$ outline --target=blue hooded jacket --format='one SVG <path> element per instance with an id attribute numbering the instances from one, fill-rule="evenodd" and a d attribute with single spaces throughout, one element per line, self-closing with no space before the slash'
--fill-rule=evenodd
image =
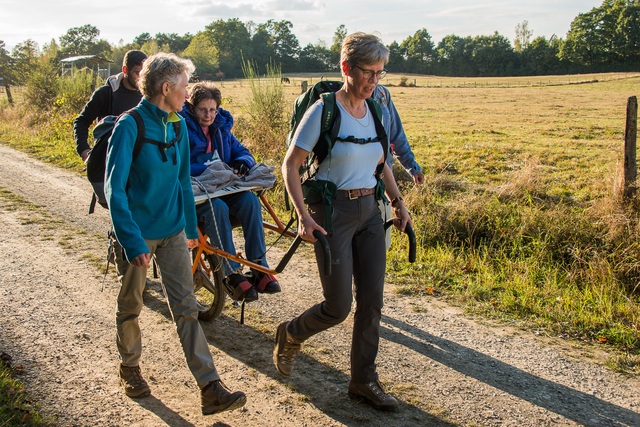
<path id="1" fill-rule="evenodd" d="M 210 135 L 212 135 L 212 139 L 213 147 L 224 162 L 229 165 L 235 161 L 243 161 L 250 169 L 257 163 L 247 148 L 232 134 L 231 130 L 234 124 L 234 120 L 230 112 L 218 107 L 218 113 L 209 128 Z M 198 176 L 206 169 L 205 162 L 212 159 L 213 153 L 206 153 L 207 145 L 207 139 L 195 115 L 192 111 L 192 105 L 186 102 L 180 114 L 185 119 L 188 131 L 190 146 L 191 176 Z"/>

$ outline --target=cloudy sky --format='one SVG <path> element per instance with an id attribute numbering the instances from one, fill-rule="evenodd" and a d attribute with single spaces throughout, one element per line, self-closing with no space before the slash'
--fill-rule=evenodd
<path id="1" fill-rule="evenodd" d="M 150 0 L 0 0 L 0 40 L 4 41 L 9 52 L 18 43 L 28 39 L 34 39 L 40 46 L 60 37 L 70 28 L 91 24 L 99 29 L 103 38 L 114 44 L 131 42 L 134 37 L 144 32 L 154 35 L 158 33 L 196 34 L 208 24 L 219 19 L 239 18 L 243 22 L 263 23 L 270 19 L 292 21 L 293 29 L 302 46 L 322 40 L 329 44 L 337 27 L 343 23 L 349 31 L 377 32 L 386 44 L 396 41 L 400 42 L 422 28 L 426 28 L 436 44 L 446 35 L 453 34 L 464 36 L 489 35 L 496 31 L 510 40 L 514 39 L 516 25 L 526 20 L 535 37 L 556 35 L 564 39 L 572 21 L 576 16 L 602 4 L 602 0 L 541 0 L 531 1 L 495 0 L 491 1 L 475 0 L 346 0 Z"/>

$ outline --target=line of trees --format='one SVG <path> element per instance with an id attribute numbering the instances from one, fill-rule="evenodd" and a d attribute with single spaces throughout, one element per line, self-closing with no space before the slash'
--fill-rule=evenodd
<path id="1" fill-rule="evenodd" d="M 534 33 L 526 20 L 516 26 L 514 44 L 506 37 L 500 34 L 461 37 L 453 34 L 445 37 L 436 45 L 425 27 L 398 43 L 394 41 L 389 46 L 391 54 L 388 68 L 393 72 L 455 76 L 487 76 L 534 75 L 637 70 L 640 66 L 640 0 L 604 0 L 601 6 L 580 14 L 574 19 L 565 40 L 556 36 L 533 38 Z M 346 25 L 338 26 L 329 45 L 322 41 L 301 47 L 290 21 L 269 20 L 265 23 L 243 22 L 235 18 L 214 21 L 196 34 L 159 33 L 154 36 L 143 32 L 130 43 L 114 46 L 100 38 L 100 31 L 94 26 L 86 25 L 68 30 L 57 42 L 54 38 L 40 50 L 34 40 L 27 40 L 15 46 L 10 54 L 5 48 L 4 42 L 0 41 L 0 76 L 12 84 L 22 84 L 31 70 L 44 60 L 56 65 L 64 57 L 92 54 L 112 59 L 119 65 L 124 54 L 128 49 L 140 49 L 150 54 L 160 51 L 173 52 L 193 60 L 200 78 L 219 79 L 242 76 L 242 61 L 252 61 L 262 74 L 269 63 L 279 64 L 283 73 L 338 71 L 340 45 L 347 33 Z"/>

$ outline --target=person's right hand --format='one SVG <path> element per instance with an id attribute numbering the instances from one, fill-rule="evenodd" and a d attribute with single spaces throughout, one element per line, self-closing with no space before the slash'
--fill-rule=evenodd
<path id="1" fill-rule="evenodd" d="M 320 225 L 316 223 L 314 219 L 307 213 L 306 215 L 300 217 L 298 229 L 298 233 L 302 239 L 308 242 L 313 243 L 317 240 L 313 234 L 315 230 L 320 231 L 323 235 L 327 235 L 327 232 Z"/>
<path id="2" fill-rule="evenodd" d="M 84 163 L 85 161 L 85 164 L 87 160 L 91 151 L 91 149 L 85 149 L 87 150 L 82 151 L 80 155 Z"/>
<path id="3" fill-rule="evenodd" d="M 146 268 L 150 268 L 150 253 L 144 253 L 139 255 L 130 262 L 131 265 L 137 267 Z"/>

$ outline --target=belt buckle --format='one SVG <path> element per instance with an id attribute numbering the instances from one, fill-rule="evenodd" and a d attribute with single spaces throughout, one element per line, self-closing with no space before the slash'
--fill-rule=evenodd
<path id="1" fill-rule="evenodd" d="M 354 200 L 360 197 L 359 192 L 358 190 L 352 190 L 348 190 L 347 195 L 348 193 L 348 199 L 350 200 Z M 353 191 L 354 194 L 358 194 L 359 195 L 352 196 L 352 191 Z"/>

